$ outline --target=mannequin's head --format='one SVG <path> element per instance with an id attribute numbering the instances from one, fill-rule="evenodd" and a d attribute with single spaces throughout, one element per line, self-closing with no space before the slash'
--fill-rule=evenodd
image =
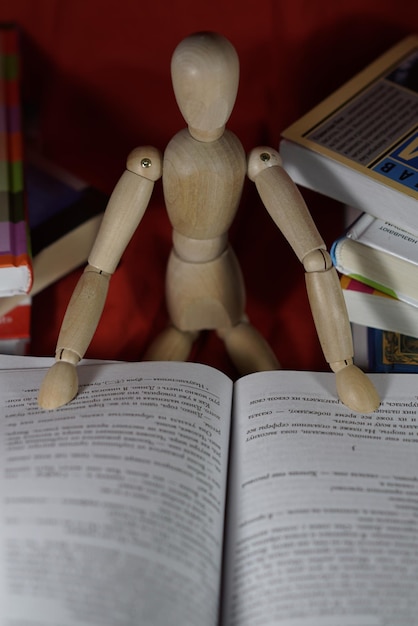
<path id="1" fill-rule="evenodd" d="M 239 60 L 235 49 L 225 37 L 216 33 L 208 32 L 203 32 L 190 35 L 180 42 L 173 53 L 171 67 L 172 79 L 174 91 L 179 108 L 186 122 L 193 137 L 201 141 L 213 141 L 222 135 L 233 108 L 237 94 L 239 79 Z"/>

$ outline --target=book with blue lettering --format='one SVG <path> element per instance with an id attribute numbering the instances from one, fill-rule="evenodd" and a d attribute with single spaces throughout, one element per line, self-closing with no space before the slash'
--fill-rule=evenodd
<path id="1" fill-rule="evenodd" d="M 30 290 L 33 278 L 30 242 L 30 236 L 24 186 L 23 146 L 21 115 L 20 80 L 19 32 L 16 26 L 0 24 L 0 31 L 0 295 L 27 294 Z"/>
<path id="2" fill-rule="evenodd" d="M 301 118 L 283 131 L 280 146 L 284 167 L 296 183 L 379 218 L 396 224 L 418 235 L 418 36 L 410 36 L 402 40 Z"/>

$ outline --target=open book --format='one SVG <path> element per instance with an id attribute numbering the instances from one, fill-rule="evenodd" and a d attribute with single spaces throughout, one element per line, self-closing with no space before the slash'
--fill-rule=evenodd
<path id="1" fill-rule="evenodd" d="M 371 375 L 383 401 L 375 414 L 353 414 L 334 395 L 334 374 L 278 371 L 249 375 L 234 384 L 220 372 L 204 365 L 171 363 L 89 363 L 79 366 L 80 393 L 72 403 L 54 412 L 39 410 L 35 396 L 51 359 L 9 358 L 0 362 L 1 443 L 0 524 L 0 626 L 147 626 L 245 626 L 395 626 L 416 626 L 418 611 L 418 399 L 415 375 Z"/>

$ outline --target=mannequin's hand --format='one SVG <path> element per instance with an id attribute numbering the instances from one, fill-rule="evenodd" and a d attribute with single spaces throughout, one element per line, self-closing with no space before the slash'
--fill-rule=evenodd
<path id="1" fill-rule="evenodd" d="M 38 403 L 41 408 L 48 409 L 54 409 L 64 405 L 71 401 L 76 395 L 78 391 L 78 379 L 76 366 L 67 362 L 59 361 L 52 366 L 47 373 L 42 383 L 38 396 Z"/>
<path id="2" fill-rule="evenodd" d="M 337 390 L 340 400 L 349 408 L 357 412 L 364 413 L 369 413 L 377 409 L 380 404 L 380 399 L 375 388 L 365 373 L 353 364 L 343 368 L 336 372 L 336 382 Z"/>

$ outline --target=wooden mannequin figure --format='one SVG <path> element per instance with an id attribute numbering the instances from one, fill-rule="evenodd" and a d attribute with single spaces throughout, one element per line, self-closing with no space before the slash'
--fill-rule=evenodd
<path id="1" fill-rule="evenodd" d="M 173 229 L 173 247 L 168 264 L 166 280 L 167 305 L 171 324 L 151 346 L 145 358 L 149 360 L 186 360 L 199 331 L 213 328 L 222 339 L 240 374 L 279 368 L 275 355 L 262 337 L 246 319 L 244 309 L 245 296 L 242 275 L 235 256 L 228 243 L 228 230 L 237 211 L 246 174 L 254 181 L 265 207 L 294 250 L 305 269 L 309 300 L 324 355 L 335 375 L 340 400 L 353 410 L 369 413 L 379 406 L 379 398 L 368 377 L 354 365 L 351 331 L 338 278 L 324 243 L 296 186 L 283 169 L 278 151 L 265 147 L 254 149 L 247 159 L 240 141 L 225 127 L 234 106 L 239 83 L 239 60 L 232 44 L 219 34 L 206 32 L 192 35 L 183 40 L 174 51 L 171 68 L 174 91 L 179 108 L 188 126 L 175 135 L 166 148 L 163 159 L 154 147 L 137 148 L 128 156 L 126 169 L 112 194 L 86 268 L 71 298 L 58 339 L 55 364 L 49 370 L 42 384 L 38 398 L 40 406 L 48 409 L 67 404 L 78 392 L 77 364 L 85 353 L 96 329 L 105 303 L 109 280 L 148 205 L 155 181 L 162 176 L 165 203 Z"/>

